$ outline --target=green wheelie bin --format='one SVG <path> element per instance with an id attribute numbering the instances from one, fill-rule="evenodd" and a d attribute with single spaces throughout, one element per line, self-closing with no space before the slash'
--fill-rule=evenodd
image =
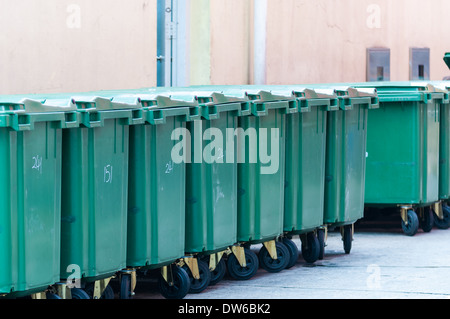
<path id="1" fill-rule="evenodd" d="M 140 100 L 143 106 L 144 124 L 130 127 L 130 154 L 128 200 L 127 267 L 131 269 L 148 270 L 159 269 L 160 273 L 158 281 L 158 286 L 162 295 L 169 299 L 181 299 L 190 291 L 189 265 L 192 265 L 191 258 L 185 258 L 185 218 L 186 168 L 185 161 L 180 160 L 182 149 L 178 146 L 184 146 L 188 141 L 178 141 L 179 135 L 184 133 L 187 123 L 200 117 L 198 104 L 175 99 L 162 95 L 153 95 L 134 92 L 131 96 Z M 118 94 L 115 99 L 131 98 Z"/>
<path id="2" fill-rule="evenodd" d="M 186 254 L 193 258 L 186 258 L 191 285 L 190 292 L 198 293 L 202 291 L 209 285 L 219 282 L 224 275 L 227 267 L 229 275 L 238 280 L 245 280 L 251 278 L 257 271 L 259 264 L 255 253 L 237 242 L 237 143 L 236 138 L 239 134 L 238 123 L 238 117 L 250 115 L 248 98 L 240 87 L 220 86 L 197 86 L 184 88 L 172 88 L 166 92 L 160 88 L 148 90 L 153 94 L 164 94 L 174 99 L 195 103 L 199 106 L 201 118 L 187 123 L 187 130 L 189 137 L 189 155 L 186 159 Z"/>
<path id="3" fill-rule="evenodd" d="M 364 84 L 376 87 L 380 102 L 380 108 L 371 112 L 368 123 L 366 180 L 365 187 L 365 204 L 369 209 L 400 210 L 403 232 L 409 236 L 414 236 L 420 227 L 426 232 L 431 231 L 434 222 L 433 213 L 439 210 L 440 195 L 439 184 L 440 112 L 442 104 L 448 104 L 448 94 L 436 91 L 432 86 L 422 83 L 383 82 Z"/>
<path id="4" fill-rule="evenodd" d="M 249 99 L 251 115 L 240 117 L 238 124 L 240 132 L 238 136 L 238 191 L 237 199 L 238 207 L 237 240 L 247 248 L 254 244 L 263 244 L 258 254 L 259 265 L 268 272 L 278 272 L 285 269 L 290 259 L 290 251 L 282 241 L 284 213 L 285 164 L 286 118 L 287 114 L 298 112 L 297 99 L 292 93 L 285 95 L 278 95 L 252 88 L 245 89 L 244 95 Z M 240 89 L 230 88 L 224 95 L 238 94 Z"/>
<path id="5" fill-rule="evenodd" d="M 1 164 L 0 175 L 1 204 L 0 217 L 0 295 L 13 298 L 30 295 L 34 298 L 57 298 L 54 284 L 60 282 L 61 192 L 62 137 L 64 129 L 78 126 L 75 106 L 70 100 L 64 107 L 34 100 L 2 96 L 0 100 L 0 160 Z"/>
<path id="6" fill-rule="evenodd" d="M 61 212 L 61 279 L 71 285 L 76 285 L 71 291 L 72 299 L 101 298 L 110 299 L 115 298 L 109 280 L 119 274 L 121 285 L 120 297 L 124 299 L 129 298 L 127 287 L 130 276 L 122 272 L 126 267 L 128 180 L 129 127 L 143 122 L 141 103 L 131 103 L 114 102 L 111 98 L 88 96 L 81 96 L 71 98 L 77 107 L 77 114 L 80 123 L 80 127 L 64 130 L 62 138 L 63 146 Z"/>
<path id="7" fill-rule="evenodd" d="M 187 123 L 187 130 L 190 136 L 191 155 L 186 164 L 186 254 L 192 256 L 197 263 L 193 272 L 197 271 L 200 278 L 191 280 L 190 293 L 198 293 L 204 290 L 207 286 L 216 284 L 223 278 L 226 272 L 226 260 L 231 263 L 244 249 L 237 244 L 237 145 L 234 138 L 238 125 L 239 118 L 250 114 L 249 105 L 246 100 L 233 97 L 228 97 L 221 93 L 217 93 L 205 87 L 201 92 L 178 92 L 176 96 L 188 100 L 195 100 L 199 105 L 201 113 L 201 119 Z M 239 265 L 231 265 L 230 273 L 235 274 L 232 270 Z M 231 255 L 230 260 L 222 257 Z"/>
<path id="8" fill-rule="evenodd" d="M 326 233 L 323 227 L 324 209 L 325 165 L 327 122 L 327 113 L 338 108 L 338 99 L 334 92 L 327 94 L 308 89 L 294 90 L 294 93 L 298 100 L 298 112 L 290 114 L 286 117 L 286 140 L 285 171 L 284 218 L 283 229 L 285 233 L 283 241 L 291 251 L 291 258 L 286 268 L 291 268 L 298 260 L 298 249 L 296 244 L 292 241 L 292 237 L 298 235 L 301 241 L 301 252 L 305 262 L 312 263 L 323 257 L 323 250 L 320 245 L 319 237 Z"/>
<path id="9" fill-rule="evenodd" d="M 372 88 L 362 89 L 356 89 L 349 87 L 334 87 L 338 100 L 339 110 L 328 112 L 327 117 L 327 136 L 325 182 L 324 223 L 328 229 L 340 227 L 345 254 L 349 254 L 352 246 L 355 222 L 363 218 L 364 214 L 364 188 L 366 161 L 366 145 L 368 122 L 368 112 L 379 107 L 379 103 L 376 90 Z M 320 245 L 325 245 L 321 240 Z"/>

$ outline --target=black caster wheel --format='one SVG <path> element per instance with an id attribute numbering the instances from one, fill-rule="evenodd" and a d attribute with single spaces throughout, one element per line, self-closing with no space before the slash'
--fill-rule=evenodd
<path id="1" fill-rule="evenodd" d="M 258 254 L 259 262 L 262 268 L 271 273 L 276 273 L 281 271 L 285 269 L 290 259 L 290 254 L 288 248 L 284 244 L 280 242 L 276 242 L 276 247 L 277 259 L 272 259 L 268 251 L 264 245 L 263 245 Z"/>
<path id="2" fill-rule="evenodd" d="M 419 222 L 417 214 L 412 210 L 408 210 L 407 215 L 407 219 L 408 223 L 406 224 L 402 219 L 402 229 L 405 235 L 409 236 L 413 236 L 417 233 L 419 225 Z"/>
<path id="3" fill-rule="evenodd" d="M 214 285 L 221 281 L 224 277 L 226 272 L 226 264 L 223 258 L 222 258 L 218 264 L 217 264 L 215 269 L 212 271 L 211 272 L 211 276 L 210 285 Z"/>
<path id="4" fill-rule="evenodd" d="M 110 285 L 108 285 L 103 292 L 100 298 L 101 299 L 115 299 L 115 296 L 114 291 Z M 92 299 L 94 294 L 94 283 L 90 283 L 86 285 L 85 292 L 89 297 L 88 299 Z M 72 289 L 72 295 L 73 297 L 73 293 L 74 289 Z M 82 298 L 77 298 L 80 299 L 84 299 Z"/>
<path id="5" fill-rule="evenodd" d="M 353 234 L 353 229 L 352 225 L 347 225 L 343 226 L 343 236 L 342 241 L 343 239 L 343 245 L 345 254 L 350 254 L 352 246 Z"/>
<path id="6" fill-rule="evenodd" d="M 318 260 L 323 260 L 324 256 L 325 246 L 325 230 L 323 229 L 318 229 L 317 232 L 317 236 L 319 244 L 319 251 Z"/>
<path id="7" fill-rule="evenodd" d="M 186 271 L 188 274 L 190 281 L 190 286 L 189 293 L 191 293 L 195 294 L 200 293 L 206 289 L 209 286 L 211 278 L 211 272 L 207 263 L 201 260 L 197 260 L 200 278 L 199 279 L 195 279 L 192 274 L 188 266 L 183 266 L 183 267 Z"/>
<path id="8" fill-rule="evenodd" d="M 435 214 L 432 208 L 428 207 L 426 208 L 424 208 L 423 215 L 420 221 L 419 222 L 420 228 L 425 232 L 431 232 L 432 229 L 434 225 L 434 216 Z"/>
<path id="9" fill-rule="evenodd" d="M 439 229 L 445 230 L 450 228 L 450 209 L 447 205 L 443 205 L 442 207 L 443 215 L 443 219 L 440 219 L 435 213 L 434 216 L 434 225 Z"/>
<path id="10" fill-rule="evenodd" d="M 247 248 L 244 248 L 246 264 L 246 267 L 242 267 L 234 254 L 230 254 L 227 259 L 227 267 L 229 275 L 236 280 L 247 280 L 251 278 L 256 274 L 259 267 L 259 263 L 257 255 L 254 252 Z"/>
<path id="11" fill-rule="evenodd" d="M 317 237 L 316 237 L 314 233 L 307 233 L 306 238 L 302 240 L 302 256 L 304 260 L 308 263 L 313 263 L 317 261 L 319 257 L 320 250 L 319 245 L 319 241 Z"/>
<path id="12" fill-rule="evenodd" d="M 61 297 L 54 293 L 48 292 L 46 292 L 46 299 L 62 299 Z"/>
<path id="13" fill-rule="evenodd" d="M 120 288 L 119 299 L 130 299 L 132 298 L 131 289 L 131 274 L 127 273 L 121 273 L 120 278 Z"/>
<path id="14" fill-rule="evenodd" d="M 91 296 L 84 290 L 80 288 L 72 288 L 71 290 L 70 288 L 72 299 L 91 299 Z"/>
<path id="15" fill-rule="evenodd" d="M 286 269 L 288 269 L 294 266 L 296 263 L 298 259 L 299 255 L 299 251 L 297 246 L 294 241 L 285 237 L 282 241 L 283 243 L 288 249 L 290 256 L 290 258 L 287 264 Z"/>
<path id="16" fill-rule="evenodd" d="M 190 287 L 190 279 L 188 273 L 182 268 L 175 266 L 170 266 L 172 271 L 173 282 L 170 286 L 161 274 L 158 279 L 158 284 L 159 290 L 162 296 L 167 299 L 182 299 L 188 294 Z"/>

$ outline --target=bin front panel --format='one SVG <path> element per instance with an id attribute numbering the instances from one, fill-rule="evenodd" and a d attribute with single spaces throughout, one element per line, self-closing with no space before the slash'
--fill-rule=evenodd
<path id="1" fill-rule="evenodd" d="M 251 139 L 246 137 L 245 143 L 238 143 L 238 157 L 245 155 L 241 163 L 238 158 L 238 241 L 246 242 L 271 240 L 283 233 L 284 200 L 285 166 L 285 137 L 286 115 L 277 109 L 269 109 L 266 116 L 247 116 L 239 119 L 239 127 L 246 131 L 250 129 L 255 129 L 256 137 Z M 264 155 L 265 151 L 260 144 L 268 143 L 268 154 L 272 153 L 274 161 L 269 164 L 264 164 L 260 159 L 260 149 Z M 280 135 L 276 138 L 277 142 L 272 145 L 271 138 L 275 131 Z M 267 139 L 261 136 L 259 129 L 267 130 Z M 248 157 L 251 153 L 255 155 L 255 162 Z M 263 167 L 267 169 L 264 174 L 260 173 Z M 276 157 L 278 157 L 278 163 L 276 163 Z"/>
<path id="2" fill-rule="evenodd" d="M 361 104 L 357 104 L 350 110 L 340 110 L 333 112 L 328 112 L 327 135 L 326 168 L 325 199 L 324 212 L 324 223 L 331 224 L 339 224 L 343 225 L 352 223 L 363 217 L 364 205 L 364 194 L 366 145 L 368 112 L 367 105 Z"/>
<path id="3" fill-rule="evenodd" d="M 64 280 L 70 274 L 67 267 L 74 265 L 79 266 L 83 277 L 95 277 L 109 274 L 125 268 L 126 259 L 127 199 L 128 172 L 129 126 L 121 123 L 120 119 L 105 119 L 102 127 L 70 129 L 63 132 L 63 164 L 62 213 L 61 276 Z"/>
<path id="4" fill-rule="evenodd" d="M 284 231 L 289 232 L 297 232 L 313 230 L 323 224 L 324 187 L 325 181 L 325 162 L 326 140 L 327 113 L 325 106 L 312 107 L 310 112 L 292 114 L 287 116 L 286 138 L 286 169 Z"/>
<path id="5" fill-rule="evenodd" d="M 127 266 L 155 266 L 166 263 L 170 263 L 184 255 L 185 227 L 185 163 L 174 163 L 171 154 L 172 150 L 179 141 L 171 138 L 173 130 L 184 129 L 187 125 L 178 117 L 166 117 L 166 124 L 152 125 L 138 125 L 130 127 L 130 157 L 127 250 Z"/>
<path id="6" fill-rule="evenodd" d="M 365 203 L 370 204 L 418 204 L 436 201 L 438 197 L 439 159 L 439 116 L 436 104 L 432 103 L 425 104 L 418 101 L 401 102 L 381 102 L 380 109 L 371 111 L 368 122 L 369 131 L 367 139 L 367 163 L 365 191 Z"/>
<path id="7" fill-rule="evenodd" d="M 237 127 L 238 117 L 231 112 L 222 112 L 219 118 L 208 121 L 203 120 L 188 123 L 188 130 L 191 134 L 192 147 L 191 160 L 187 165 L 186 196 L 186 253 L 194 253 L 224 249 L 236 243 L 237 239 L 237 165 L 236 158 L 237 144 L 234 137 L 234 133 Z M 228 146 L 228 138 L 233 139 L 233 143 Z M 229 136 L 232 129 L 233 136 Z"/>
<path id="8" fill-rule="evenodd" d="M 0 128 L 0 159 L 1 163 L 0 178 L 1 207 L 0 222 L 0 293 L 7 293 L 11 291 L 25 291 L 41 287 L 45 287 L 59 281 L 60 264 L 60 226 L 61 210 L 60 206 L 61 178 L 61 131 L 49 122 L 34 123 L 34 129 L 30 131 L 16 132 L 6 128 Z"/>

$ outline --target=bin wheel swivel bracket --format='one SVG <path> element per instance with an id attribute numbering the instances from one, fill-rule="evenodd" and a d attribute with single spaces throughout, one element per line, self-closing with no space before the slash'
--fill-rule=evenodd
<path id="1" fill-rule="evenodd" d="M 328 229 L 327 225 L 325 225 L 318 227 L 319 228 L 315 231 L 317 232 L 319 230 L 323 230 L 324 232 L 324 246 L 326 247 L 327 240 L 328 236 Z"/>
<path id="2" fill-rule="evenodd" d="M 161 267 L 161 274 L 163 278 L 167 283 L 170 287 L 174 286 L 174 283 L 172 269 L 172 265 L 169 265 Z"/>
<path id="3" fill-rule="evenodd" d="M 230 248 L 232 249 L 228 248 L 226 251 L 227 256 L 228 255 L 232 254 L 235 255 L 236 258 L 239 263 L 240 266 L 244 268 L 247 267 L 244 247 L 243 247 L 239 245 L 235 245 Z"/>
<path id="4" fill-rule="evenodd" d="M 71 289 L 67 283 L 68 282 L 58 282 L 60 283 L 56 283 L 55 286 L 56 294 L 62 298 L 63 299 L 72 299 L 72 296 Z"/>
<path id="5" fill-rule="evenodd" d="M 434 204 L 434 212 L 439 219 L 442 220 L 444 219 L 444 216 L 442 206 L 442 202 L 440 201 L 435 203 Z"/>
<path id="6" fill-rule="evenodd" d="M 136 293 L 134 292 L 137 284 L 137 275 L 136 268 L 128 268 L 123 270 L 122 269 L 121 273 L 128 274 L 130 274 L 131 278 L 130 277 L 131 281 L 130 294 L 133 295 Z M 115 277 L 110 277 L 109 280 L 113 278 Z M 105 287 L 106 288 L 107 284 Z"/>
<path id="7" fill-rule="evenodd" d="M 187 266 L 191 272 L 194 279 L 200 279 L 200 274 L 198 265 L 198 261 L 196 257 L 194 256 L 185 256 L 183 259 L 184 262 Z"/>
<path id="8" fill-rule="evenodd" d="M 354 223 L 350 225 L 346 225 L 348 226 L 346 227 L 351 226 L 350 237 L 351 241 L 353 241 L 354 229 Z M 340 228 L 340 232 L 342 240 L 344 240 L 345 234 L 345 227 L 347 226 L 341 226 Z"/>
<path id="9" fill-rule="evenodd" d="M 94 284 L 93 299 L 100 299 L 103 293 L 108 285 L 110 281 L 113 277 L 109 277 L 103 279 L 95 280 Z"/>
<path id="10" fill-rule="evenodd" d="M 408 219 L 407 214 L 409 209 L 410 211 L 412 208 L 412 206 L 401 206 L 400 209 L 400 214 L 402 219 L 406 226 L 407 224 L 408 226 Z"/>
<path id="11" fill-rule="evenodd" d="M 263 244 L 269 253 L 270 257 L 274 260 L 276 260 L 278 259 L 277 255 L 276 242 L 275 240 L 271 240 L 271 241 L 264 242 Z"/>
<path id="12" fill-rule="evenodd" d="M 211 254 L 210 256 L 209 263 L 209 267 L 210 271 L 214 271 L 217 266 L 221 260 L 224 254 L 225 252 L 226 254 L 226 250 L 224 251 L 223 251 Z"/>

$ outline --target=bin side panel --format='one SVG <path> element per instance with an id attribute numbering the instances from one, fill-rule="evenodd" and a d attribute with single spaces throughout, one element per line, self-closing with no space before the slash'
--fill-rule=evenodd
<path id="1" fill-rule="evenodd" d="M 188 128 L 191 133 L 192 147 L 191 163 L 187 164 L 186 213 L 186 252 L 191 253 L 224 249 L 236 243 L 237 223 L 237 207 L 236 203 L 237 189 L 237 171 L 236 152 L 237 148 L 234 136 L 234 132 L 237 127 L 237 117 L 229 112 L 221 114 L 220 118 L 209 121 L 196 121 L 188 123 Z M 226 139 L 230 137 L 230 142 Z"/>
<path id="2" fill-rule="evenodd" d="M 325 178 L 325 160 L 326 138 L 326 110 L 322 107 L 313 107 L 311 112 L 294 114 L 287 116 L 286 153 L 285 211 L 284 218 L 284 231 L 289 232 L 299 232 L 313 230 L 323 224 L 324 188 Z"/>

